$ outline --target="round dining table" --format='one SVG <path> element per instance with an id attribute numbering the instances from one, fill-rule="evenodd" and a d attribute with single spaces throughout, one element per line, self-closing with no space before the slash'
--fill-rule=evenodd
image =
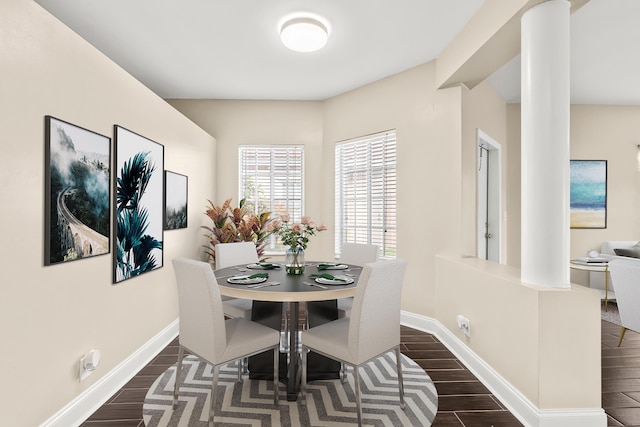
<path id="1" fill-rule="evenodd" d="M 362 270 L 362 266 L 350 265 L 340 270 L 332 269 L 317 270 L 321 262 L 307 262 L 303 274 L 299 275 L 287 274 L 283 264 L 273 263 L 274 268 L 259 268 L 259 265 L 238 265 L 216 270 L 215 275 L 222 296 L 253 300 L 251 320 L 281 331 L 283 304 L 289 304 L 288 333 L 288 352 L 280 355 L 280 379 L 287 384 L 287 400 L 295 401 L 299 392 L 301 371 L 300 361 L 299 322 L 299 303 L 305 303 L 308 328 L 338 319 L 337 299 L 354 296 L 359 277 Z M 313 380 L 339 378 L 340 363 L 312 352 L 308 357 L 308 379 Z M 273 357 L 266 353 L 249 357 L 249 377 L 255 379 L 271 379 L 273 375 Z M 353 279 L 353 283 L 345 284 L 319 284 L 310 275 L 323 273 Z M 253 284 L 239 284 L 229 283 L 228 279 L 242 275 L 251 275 L 258 273 L 268 273 L 266 282 Z"/>

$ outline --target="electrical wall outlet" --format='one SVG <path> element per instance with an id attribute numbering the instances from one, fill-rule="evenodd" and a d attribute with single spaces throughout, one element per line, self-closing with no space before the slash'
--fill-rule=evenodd
<path id="1" fill-rule="evenodd" d="M 85 369 L 87 357 L 88 356 L 84 355 L 80 358 L 79 363 L 79 379 L 81 382 L 85 380 L 92 372 L 92 371 Z"/>
<path id="2" fill-rule="evenodd" d="M 101 355 L 99 350 L 90 350 L 88 353 L 82 356 L 79 361 L 79 380 L 82 381 L 92 374 L 95 370 L 100 362 Z"/>
<path id="3" fill-rule="evenodd" d="M 470 320 L 462 315 L 456 315 L 456 320 L 458 328 L 462 330 L 464 334 L 468 337 L 470 337 Z"/>

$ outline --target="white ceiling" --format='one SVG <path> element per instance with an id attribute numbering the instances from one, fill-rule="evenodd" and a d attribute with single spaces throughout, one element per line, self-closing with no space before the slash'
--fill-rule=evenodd
<path id="1" fill-rule="evenodd" d="M 485 0 L 135 0 L 34 0 L 163 98 L 322 100 L 429 61 L 437 57 Z M 572 66 L 572 103 L 640 104 L 640 85 L 636 79 L 640 74 L 640 0 L 592 0 L 574 14 L 571 20 Z M 331 36 L 328 45 L 318 52 L 305 54 L 289 51 L 278 40 L 278 25 L 285 15 L 301 11 L 316 13 L 329 20 Z M 518 102 L 520 94 L 519 83 L 520 63 L 519 56 L 489 77 L 489 82 L 508 102 Z"/>
<path id="2" fill-rule="evenodd" d="M 587 4 L 571 15 L 571 104 L 581 104 L 640 105 L 640 0 L 590 0 Z M 498 70 L 487 80 L 508 102 L 520 102 L 520 55 Z"/>

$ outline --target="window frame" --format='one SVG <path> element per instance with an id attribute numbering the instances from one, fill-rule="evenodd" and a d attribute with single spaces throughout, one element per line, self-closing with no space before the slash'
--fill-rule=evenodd
<path id="1" fill-rule="evenodd" d="M 239 200 L 246 198 L 247 164 L 246 152 L 254 151 L 256 162 L 260 154 L 269 155 L 269 191 L 270 197 L 261 199 L 259 195 L 249 200 L 254 206 L 262 204 L 260 200 L 267 200 L 268 207 L 264 210 L 272 212 L 271 218 L 278 218 L 281 213 L 289 213 L 293 221 L 300 221 L 304 213 L 305 188 L 304 184 L 305 170 L 305 161 L 304 144 L 273 144 L 269 145 L 249 144 L 238 145 L 238 194 Z M 286 197 L 284 200 L 285 212 L 278 212 L 275 208 L 280 198 L 275 197 L 276 190 L 274 189 L 277 178 L 295 181 L 287 186 Z M 270 240 L 265 249 L 265 254 L 272 255 L 285 254 L 285 248 L 280 244 L 276 236 L 272 235 Z M 293 157 L 299 157 L 299 163 L 294 165 L 294 169 L 300 168 L 293 177 L 289 171 L 279 171 L 274 175 L 273 170 L 277 167 L 286 167 Z M 274 153 L 286 154 L 288 161 L 280 165 L 274 165 Z M 296 192 L 291 190 L 297 179 L 300 183 L 299 200 L 296 196 Z M 260 180 L 260 173 L 255 173 L 251 176 L 256 178 L 256 182 Z M 293 197 L 289 196 L 293 193 Z"/>
<path id="2" fill-rule="evenodd" d="M 339 258 L 342 244 L 347 242 L 373 244 L 377 244 L 380 250 L 379 254 L 381 259 L 392 259 L 397 257 L 397 133 L 395 129 L 392 129 L 338 142 L 335 146 L 334 164 L 335 168 L 335 255 Z M 362 207 L 363 196 L 356 194 L 363 190 L 353 183 L 351 201 L 352 215 L 357 216 L 358 211 L 367 214 L 364 224 L 357 219 L 345 225 L 347 203 L 349 198 L 345 193 L 347 189 L 344 182 L 350 174 L 354 182 L 366 183 L 366 208 Z M 381 216 L 380 226 L 374 225 L 373 216 L 377 211 Z M 354 157 L 351 161 L 345 160 L 345 153 L 348 149 Z M 373 184 L 372 176 L 377 175 L 378 185 Z M 373 158 L 377 150 L 382 157 Z M 377 208 L 373 206 L 375 200 L 380 204 Z M 366 178 L 358 177 L 357 174 L 365 174 Z M 377 198 L 372 197 L 377 193 L 382 195 Z M 362 239 L 362 233 L 363 227 L 366 235 Z M 348 229 L 353 229 L 349 237 Z M 380 236 L 375 236 L 377 230 Z M 352 169 L 345 171 L 345 167 Z M 366 161 L 361 160 L 365 157 Z"/>

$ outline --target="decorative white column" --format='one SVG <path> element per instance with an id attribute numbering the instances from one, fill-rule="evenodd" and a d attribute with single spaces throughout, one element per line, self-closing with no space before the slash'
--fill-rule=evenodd
<path id="1" fill-rule="evenodd" d="M 526 283 L 551 287 L 569 287 L 570 280 L 569 267 L 570 230 L 569 215 L 569 169 L 570 153 L 569 130 L 570 102 L 570 2 L 565 0 L 549 0 L 530 9 L 522 16 L 521 55 L 522 66 L 521 77 L 521 210 L 521 280 Z"/>

